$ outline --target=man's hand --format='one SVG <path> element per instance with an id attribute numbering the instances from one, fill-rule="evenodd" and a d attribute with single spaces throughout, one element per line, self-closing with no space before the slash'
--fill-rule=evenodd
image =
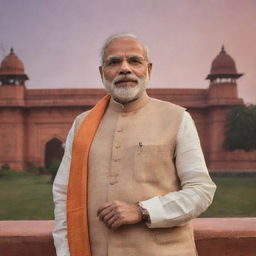
<path id="1" fill-rule="evenodd" d="M 113 230 L 115 230 L 121 226 L 125 224 L 134 224 L 140 222 L 142 219 L 142 215 L 138 205 L 134 204 L 130 204 L 123 202 L 115 200 L 114 201 L 108 202 L 104 204 L 98 209 L 97 214 L 97 215 L 101 221 L 102 220 L 106 225 L 108 227 Z"/>

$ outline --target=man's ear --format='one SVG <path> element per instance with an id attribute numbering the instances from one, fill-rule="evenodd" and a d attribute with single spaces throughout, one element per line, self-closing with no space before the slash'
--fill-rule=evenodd
<path id="1" fill-rule="evenodd" d="M 103 79 L 103 73 L 102 66 L 99 66 L 99 70 L 102 81 Z"/>
<path id="2" fill-rule="evenodd" d="M 148 63 L 148 70 L 149 78 L 151 78 L 152 66 L 153 64 L 152 63 Z"/>

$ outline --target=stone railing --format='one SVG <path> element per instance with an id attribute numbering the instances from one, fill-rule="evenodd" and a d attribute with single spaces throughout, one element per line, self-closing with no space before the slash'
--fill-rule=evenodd
<path id="1" fill-rule="evenodd" d="M 195 233 L 196 244 L 199 256 L 256 256 L 256 218 L 201 218 L 193 220 L 193 222 Z M 0 256 L 56 256 L 52 237 L 53 221 L 0 221 Z"/>

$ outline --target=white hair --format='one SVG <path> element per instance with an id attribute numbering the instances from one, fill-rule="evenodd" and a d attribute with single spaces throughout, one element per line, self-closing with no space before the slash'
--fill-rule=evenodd
<path id="1" fill-rule="evenodd" d="M 139 40 L 134 34 L 126 33 L 117 33 L 119 34 L 114 34 L 108 37 L 105 41 L 105 42 L 102 47 L 100 53 L 101 64 L 103 64 L 104 60 L 105 51 L 106 49 L 109 45 L 114 39 L 122 38 L 126 38 L 126 37 L 135 39 L 141 44 L 145 51 L 146 59 L 147 60 L 149 61 L 149 51 L 146 45 Z"/>

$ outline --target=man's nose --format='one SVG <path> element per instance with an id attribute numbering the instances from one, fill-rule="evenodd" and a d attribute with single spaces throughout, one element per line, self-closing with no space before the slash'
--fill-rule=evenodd
<path id="1" fill-rule="evenodd" d="M 120 69 L 119 74 L 126 75 L 127 74 L 131 74 L 131 70 L 129 64 L 126 60 L 124 60 L 121 65 Z"/>

